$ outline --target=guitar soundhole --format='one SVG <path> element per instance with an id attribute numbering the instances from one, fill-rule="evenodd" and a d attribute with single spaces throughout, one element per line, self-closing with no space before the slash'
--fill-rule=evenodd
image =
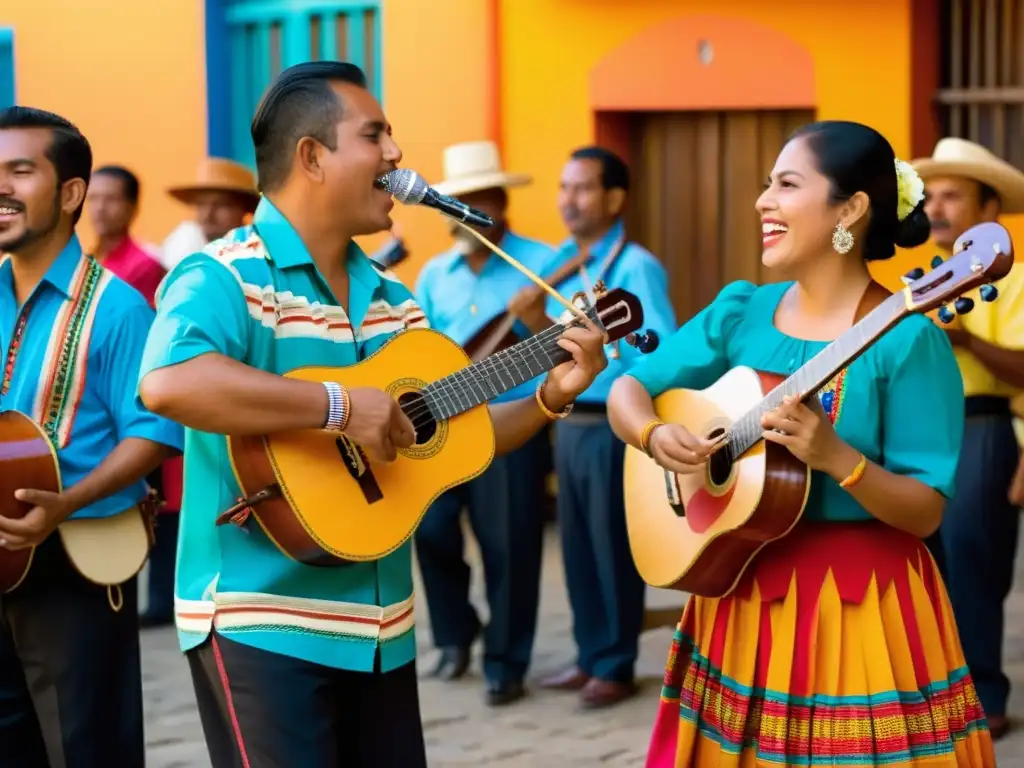
<path id="1" fill-rule="evenodd" d="M 732 470 L 732 460 L 731 453 L 727 445 L 715 452 L 711 457 L 708 463 L 708 469 L 711 482 L 714 486 L 723 486 L 728 480 Z M 707 435 L 707 439 L 716 439 L 724 433 L 724 428 L 716 428 Z"/>
<path id="2" fill-rule="evenodd" d="M 416 438 L 415 445 L 423 445 L 429 442 L 435 435 L 437 431 L 437 424 L 420 392 L 405 392 L 398 397 L 398 401 L 402 409 L 413 424 L 416 431 Z"/>

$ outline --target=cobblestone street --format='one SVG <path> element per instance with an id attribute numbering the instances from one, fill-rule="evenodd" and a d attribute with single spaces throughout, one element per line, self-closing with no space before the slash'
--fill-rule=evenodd
<path id="1" fill-rule="evenodd" d="M 618 766 L 642 765 L 657 700 L 661 673 L 672 631 L 664 627 L 644 633 L 639 669 L 643 691 L 635 699 L 606 712 L 588 713 L 578 711 L 572 694 L 555 694 L 532 687 L 528 699 L 497 711 L 485 707 L 478 662 L 470 675 L 455 684 L 423 680 L 420 695 L 431 768 L 452 768 L 484 765 L 538 768 L 601 765 Z M 143 650 L 150 768 L 201 768 L 208 766 L 186 664 L 178 651 L 172 629 L 143 631 Z M 574 659 L 571 628 L 557 542 L 552 529 L 547 536 L 540 625 L 530 677 L 532 681 Z M 1018 558 L 1018 588 L 1012 598 L 1007 623 L 1007 667 L 1016 689 L 1010 713 L 1024 722 L 1024 554 Z M 1024 729 L 1013 732 L 996 747 L 1002 767 L 1024 766 Z M 425 608 L 421 599 L 417 605 L 418 637 L 422 668 L 433 663 Z M 683 604 L 679 595 L 652 591 L 647 603 L 657 607 Z"/>

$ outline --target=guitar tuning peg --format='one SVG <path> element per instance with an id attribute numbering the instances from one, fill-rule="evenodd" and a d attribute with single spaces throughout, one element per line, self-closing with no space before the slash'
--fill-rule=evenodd
<path id="1" fill-rule="evenodd" d="M 626 342 L 640 351 L 641 353 L 646 354 L 653 352 L 659 345 L 660 339 L 656 331 L 649 328 L 646 332 L 638 334 L 636 333 L 630 333 L 625 338 Z"/>
<path id="2" fill-rule="evenodd" d="M 998 297 L 998 291 L 996 287 L 989 284 L 981 286 L 979 290 L 981 300 L 984 302 L 992 302 Z"/>
<path id="3" fill-rule="evenodd" d="M 944 305 L 939 308 L 937 315 L 940 321 L 945 324 L 951 323 L 955 318 L 955 314 L 950 310 L 948 306 Z"/>
<path id="4" fill-rule="evenodd" d="M 960 297 L 955 301 L 954 306 L 957 314 L 963 315 L 969 313 L 975 306 L 973 300 L 967 297 Z"/>
<path id="5" fill-rule="evenodd" d="M 943 264 L 944 260 L 941 255 L 935 255 L 931 261 L 931 265 L 932 269 L 937 268 Z"/>
<path id="6" fill-rule="evenodd" d="M 901 278 L 904 283 L 907 284 L 921 278 L 925 275 L 925 269 L 918 267 L 911 270 Z"/>

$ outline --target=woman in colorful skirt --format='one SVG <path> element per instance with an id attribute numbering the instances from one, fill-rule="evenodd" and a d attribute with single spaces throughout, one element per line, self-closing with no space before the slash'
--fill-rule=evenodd
<path id="1" fill-rule="evenodd" d="M 691 597 L 673 639 L 647 762 L 648 768 L 694 768 L 792 765 L 994 767 L 993 743 L 962 653 L 948 597 L 923 538 L 939 526 L 945 499 L 951 494 L 964 423 L 962 381 L 946 334 L 925 315 L 911 315 L 883 336 L 805 405 L 791 399 L 762 419 L 765 439 L 782 445 L 814 471 L 802 522 L 788 535 L 761 550 L 731 593 L 719 598 Z M 847 121 L 806 125 L 788 140 L 755 207 L 763 224 L 763 263 L 790 281 L 759 286 L 740 281 L 726 286 L 712 303 L 616 383 L 607 406 L 616 434 L 673 473 L 703 472 L 712 444 L 677 425 L 658 422 L 651 399 L 671 388 L 705 389 L 736 365 L 788 377 L 852 325 L 862 301 L 873 294 L 866 261 L 892 258 L 895 246 L 921 245 L 929 235 L 921 181 L 907 164 L 897 161 L 887 140 L 871 128 Z"/>

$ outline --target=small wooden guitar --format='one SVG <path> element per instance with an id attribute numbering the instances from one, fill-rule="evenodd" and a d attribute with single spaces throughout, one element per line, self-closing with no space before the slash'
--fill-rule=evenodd
<path id="1" fill-rule="evenodd" d="M 411 536 L 431 503 L 442 493 L 481 474 L 490 465 L 495 450 L 493 426 L 485 403 L 571 358 L 557 343 L 566 326 L 556 325 L 472 366 L 465 351 L 443 334 L 427 329 L 410 329 L 396 335 L 367 359 L 346 368 L 308 367 L 291 371 L 285 376 L 310 381 L 339 381 L 351 388 L 371 386 L 393 395 L 416 429 L 416 442 L 391 463 L 371 462 L 362 449 L 345 436 L 322 430 L 299 430 L 263 436 L 229 436 L 228 445 L 235 476 L 245 498 L 218 518 L 218 526 L 229 522 L 244 525 L 251 514 L 283 553 L 308 565 L 334 565 L 379 559 L 398 548 Z M 630 336 L 642 323 L 642 309 L 636 297 L 620 289 L 603 294 L 586 312 L 614 340 Z"/>
<path id="2" fill-rule="evenodd" d="M 57 527 L 69 559 L 78 571 L 88 579 L 101 585 L 118 585 L 128 580 L 142 569 L 149 552 L 152 528 L 152 511 L 141 505 L 107 518 L 70 520 Z M 17 411 L 0 411 L 0 515 L 13 519 L 22 519 L 33 507 L 14 498 L 15 491 L 23 488 L 62 493 L 62 481 L 56 452 L 52 443 L 39 425 L 27 416 Z M 9 592 L 21 584 L 31 567 L 34 547 L 11 551 L 0 547 L 0 591 Z"/>
<path id="3" fill-rule="evenodd" d="M 628 533 L 634 560 L 643 579 L 650 585 L 712 597 L 727 595 L 736 585 L 752 560 L 765 545 L 786 535 L 802 517 L 810 486 L 811 471 L 783 446 L 762 440 L 761 416 L 777 407 L 788 394 L 810 398 L 892 327 L 911 313 L 925 313 L 942 305 L 946 318 L 949 314 L 947 303 L 956 299 L 957 312 L 967 312 L 974 303 L 958 296 L 980 285 L 982 300 L 994 300 L 997 290 L 986 284 L 1007 275 L 1013 263 L 1011 239 L 1002 225 L 986 223 L 967 230 L 956 243 L 954 255 L 929 273 L 917 269 L 904 278 L 906 288 L 883 299 L 858 322 L 787 379 L 744 367 L 734 368 L 706 390 L 671 389 L 655 399 L 655 411 L 663 421 L 683 424 L 692 434 L 722 440 L 722 447 L 711 456 L 704 472 L 684 475 L 667 472 L 641 450 L 628 447 L 625 463 L 625 495 Z"/>

